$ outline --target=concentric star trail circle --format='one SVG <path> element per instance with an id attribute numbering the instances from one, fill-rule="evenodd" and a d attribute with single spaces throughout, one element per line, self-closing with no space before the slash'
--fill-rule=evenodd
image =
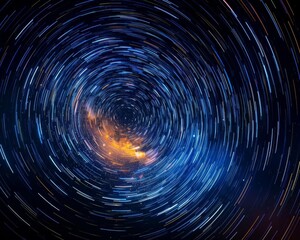
<path id="1" fill-rule="evenodd" d="M 25 3 L 10 0 L 0 4 L 0 167 L 1 233 L 24 239 L 264 239 L 296 239 L 299 231 L 299 145 L 300 124 L 299 111 L 299 32 L 294 11 L 289 2 L 239 1 L 91 1 L 29 1 Z"/>

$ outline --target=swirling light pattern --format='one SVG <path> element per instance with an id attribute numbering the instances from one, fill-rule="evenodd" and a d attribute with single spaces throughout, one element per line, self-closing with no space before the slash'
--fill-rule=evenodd
<path id="1" fill-rule="evenodd" d="M 0 3 L 0 130 L 0 193 L 1 235 L 8 234 L 11 239 L 248 239 L 297 239 L 299 232 L 300 119 L 299 114 L 299 45 L 295 14 L 288 1 L 241 1 L 229 0 L 211 1 L 139 0 L 25 1 L 7 0 Z"/>

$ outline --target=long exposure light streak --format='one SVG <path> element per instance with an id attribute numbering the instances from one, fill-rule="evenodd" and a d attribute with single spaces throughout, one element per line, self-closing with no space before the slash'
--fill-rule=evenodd
<path id="1" fill-rule="evenodd" d="M 0 239 L 7 239 L 270 239 L 300 239 L 299 222 L 300 124 L 299 17 L 294 4 L 288 1 L 230 0 L 71 0 L 26 1 L 6 0 L 0 2 Z"/>

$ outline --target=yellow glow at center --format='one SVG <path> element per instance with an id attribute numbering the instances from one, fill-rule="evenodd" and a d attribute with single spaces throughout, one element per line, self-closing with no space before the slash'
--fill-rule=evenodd
<path id="1" fill-rule="evenodd" d="M 88 108 L 87 118 L 89 125 L 90 130 L 91 130 L 94 137 L 99 148 L 99 153 L 103 156 L 105 160 L 114 165 L 122 166 L 129 163 L 135 163 L 137 162 L 146 165 L 154 161 L 148 156 L 146 152 L 140 150 L 143 140 L 137 136 L 130 136 L 122 129 L 117 129 L 112 122 L 105 118 L 101 116 L 97 116 Z M 99 124 L 97 122 L 101 119 Z"/>

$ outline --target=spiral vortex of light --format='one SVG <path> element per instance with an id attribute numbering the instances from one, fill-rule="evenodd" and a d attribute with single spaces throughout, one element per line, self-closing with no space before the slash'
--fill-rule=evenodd
<path id="1" fill-rule="evenodd" d="M 9 0 L 0 3 L 0 210 L 1 221 L 0 231 L 14 239 L 258 239 L 297 239 L 299 228 L 300 119 L 299 34 L 295 12 L 288 1 L 189 1 L 179 0 L 99 1 L 95 0 L 67 1 L 23 1 Z"/>

